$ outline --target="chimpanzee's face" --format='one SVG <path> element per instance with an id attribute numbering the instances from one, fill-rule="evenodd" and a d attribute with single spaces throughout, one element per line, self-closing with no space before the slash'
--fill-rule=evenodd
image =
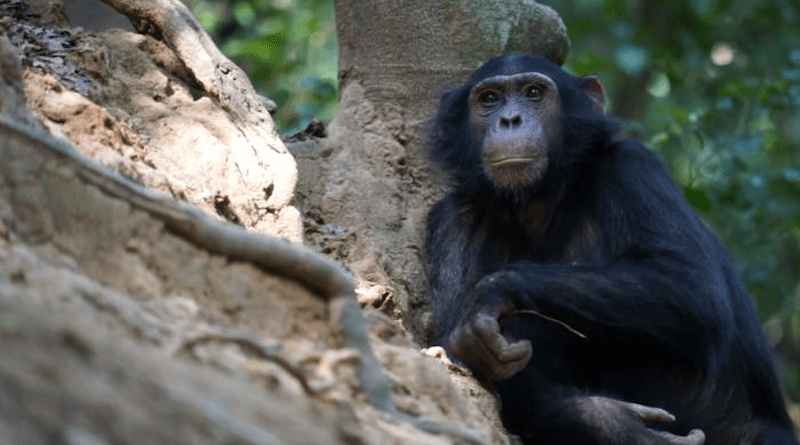
<path id="1" fill-rule="evenodd" d="M 485 174 L 498 189 L 508 191 L 524 189 L 540 180 L 547 169 L 549 156 L 554 150 L 560 150 L 561 132 L 561 106 L 558 86 L 550 77 L 537 71 L 516 74 L 492 76 L 477 83 L 471 90 L 469 96 L 469 117 L 473 140 L 480 149 Z"/>

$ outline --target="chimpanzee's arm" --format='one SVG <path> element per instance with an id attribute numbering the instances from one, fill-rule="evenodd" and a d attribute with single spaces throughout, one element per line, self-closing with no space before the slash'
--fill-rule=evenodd
<path id="1" fill-rule="evenodd" d="M 634 260 L 619 260 L 607 266 L 519 263 L 507 267 L 482 279 L 473 291 L 479 310 L 486 313 L 509 314 L 514 310 L 530 310 L 563 322 L 585 335 L 596 340 L 605 332 L 616 331 L 637 338 L 650 339 L 651 343 L 671 347 L 684 356 L 701 362 L 708 358 L 708 346 L 717 343 L 726 328 L 732 324 L 732 314 L 727 300 L 725 284 L 714 279 L 721 274 L 711 274 L 706 267 L 685 263 L 673 258 L 650 258 Z"/>
<path id="2" fill-rule="evenodd" d="M 477 372 L 493 380 L 504 380 L 523 369 L 530 356 L 530 345 L 524 340 L 512 342 L 500 334 L 499 321 L 503 316 L 511 316 L 516 311 L 528 310 L 563 323 L 593 341 L 602 343 L 613 340 L 603 337 L 611 333 L 618 337 L 636 338 L 645 343 L 673 349 L 676 353 L 701 364 L 713 359 L 712 354 L 733 325 L 732 316 L 723 283 L 715 282 L 712 275 L 698 276 L 703 270 L 693 270 L 674 260 L 649 260 L 621 261 L 602 267 L 560 264 L 517 263 L 485 277 L 475 287 L 464 303 L 460 320 L 449 332 L 445 342 L 456 356 Z"/>
<path id="3" fill-rule="evenodd" d="M 433 343 L 447 347 L 447 337 L 460 320 L 465 317 L 469 305 L 467 299 L 470 295 L 469 290 L 480 278 L 484 272 L 479 270 L 475 243 L 471 241 L 469 231 L 460 224 L 456 201 L 450 196 L 438 203 L 431 212 L 428 219 L 427 260 L 427 272 L 431 295 L 433 314 Z"/>

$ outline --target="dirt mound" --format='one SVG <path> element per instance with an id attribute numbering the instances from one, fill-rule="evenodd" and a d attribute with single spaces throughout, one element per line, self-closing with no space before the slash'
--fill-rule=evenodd
<path id="1" fill-rule="evenodd" d="M 0 5 L 0 153 L 0 351 L 5 359 L 0 362 L 0 443 L 115 443 L 325 443 L 509 443 L 497 417 L 494 397 L 434 349 L 422 354 L 400 323 L 376 309 L 358 310 L 349 277 L 337 264 L 300 246 L 301 220 L 293 201 L 297 172 L 295 161 L 274 132 L 265 101 L 242 89 L 240 100 L 254 108 L 246 120 L 222 88 L 214 89 L 186 54 L 150 36 L 118 30 L 96 33 L 68 26 L 60 2 L 7 0 Z M 362 300 L 387 308 L 392 285 L 384 279 L 392 259 L 359 254 L 355 229 L 319 219 L 305 233 L 328 240 L 320 243 L 369 270 L 358 287 Z M 363 209 L 365 216 L 408 227 L 422 219 L 423 209 L 394 213 L 403 202 L 381 203 L 347 197 L 343 187 L 340 195 L 330 191 L 320 198 Z M 403 151 L 397 144 L 369 137 L 348 143 L 376 144 L 379 161 L 404 172 Z M 399 193 L 414 192 L 414 173 L 410 169 Z M 358 180 L 326 169 L 326 181 Z M 391 133 L 391 119 L 371 122 Z M 327 155 L 308 145 L 308 159 Z M 381 178 L 371 178 L 364 187 L 385 186 Z M 293 244 L 264 236 L 256 233 L 279 234 Z M 348 138 L 333 125 L 331 139 Z"/>

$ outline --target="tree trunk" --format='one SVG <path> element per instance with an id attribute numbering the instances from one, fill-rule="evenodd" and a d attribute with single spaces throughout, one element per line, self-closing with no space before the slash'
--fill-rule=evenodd
<path id="1" fill-rule="evenodd" d="M 559 16 L 550 8 L 531 1 L 499 0 L 490 1 L 456 0 L 335 0 L 339 53 L 340 88 L 344 89 L 352 79 L 364 85 L 366 98 L 375 103 L 394 103 L 406 111 L 407 115 L 423 117 L 434 107 L 445 88 L 456 85 L 488 58 L 508 52 L 540 53 L 560 65 L 565 60 L 569 47 L 566 30 Z"/>

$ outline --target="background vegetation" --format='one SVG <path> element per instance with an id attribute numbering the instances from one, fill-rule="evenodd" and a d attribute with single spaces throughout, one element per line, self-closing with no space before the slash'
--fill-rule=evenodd
<path id="1" fill-rule="evenodd" d="M 280 132 L 291 134 L 304 128 L 313 117 L 327 123 L 332 117 L 337 105 L 337 50 L 333 0 L 187 0 L 196 16 L 224 53 L 246 71 L 257 90 L 278 104 L 274 118 Z"/>
<path id="2" fill-rule="evenodd" d="M 797 0 L 553 0 L 544 2 L 558 11 L 568 27 L 573 47 L 565 68 L 577 75 L 596 73 L 605 84 L 611 112 L 624 120 L 627 134 L 641 141 L 661 157 L 688 201 L 728 246 L 755 301 L 772 346 L 778 350 L 788 392 L 795 401 L 800 401 L 800 5 Z M 249 73 L 257 89 L 277 102 L 276 122 L 282 133 L 294 133 L 315 117 L 328 122 L 336 107 L 336 43 L 332 0 L 190 0 L 196 14 L 218 42 L 222 50 Z"/>

